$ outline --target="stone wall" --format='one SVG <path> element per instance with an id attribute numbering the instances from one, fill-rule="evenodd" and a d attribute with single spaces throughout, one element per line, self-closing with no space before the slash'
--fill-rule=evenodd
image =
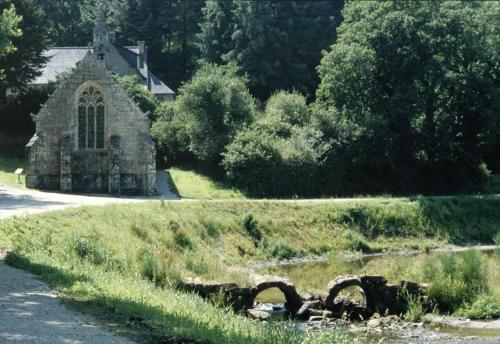
<path id="1" fill-rule="evenodd" d="M 155 190 L 155 149 L 149 133 L 149 122 L 145 115 L 117 82 L 115 78 L 94 55 L 89 52 L 69 77 L 50 97 L 36 117 L 36 134 L 27 146 L 27 186 L 42 189 L 85 192 L 110 192 L 120 194 L 153 194 Z M 81 92 L 91 86 L 99 90 L 104 98 L 105 108 L 104 149 L 83 150 L 78 148 L 78 122 L 77 103 Z M 119 147 L 112 152 L 110 148 L 112 136 L 118 139 Z M 62 154 L 63 147 L 67 146 L 69 142 L 66 154 Z"/>

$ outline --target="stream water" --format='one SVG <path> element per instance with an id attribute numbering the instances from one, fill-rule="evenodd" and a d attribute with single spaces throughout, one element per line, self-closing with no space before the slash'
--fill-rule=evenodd
<path id="1" fill-rule="evenodd" d="M 259 269 L 258 273 L 287 277 L 300 291 L 319 293 L 326 291 L 327 284 L 336 277 L 340 275 L 361 275 L 365 274 L 374 275 L 383 275 L 387 277 L 390 283 L 396 283 L 401 279 L 416 280 L 416 271 L 432 263 L 437 259 L 438 253 L 426 254 L 394 256 L 370 257 L 346 260 L 334 258 L 324 262 L 319 262 L 296 264 L 278 265 Z M 448 328 L 443 326 L 432 328 L 428 326 L 407 326 L 402 330 L 388 333 L 366 335 L 366 343 L 421 344 L 441 343 L 446 344 L 456 343 L 471 344 L 500 344 L 500 330 L 481 330 Z M 263 304 L 279 304 L 284 302 L 284 295 L 278 289 L 270 289 L 259 294 L 256 301 Z M 492 260 L 492 252 L 485 252 L 481 253 Z M 453 255 L 460 255 L 465 253 L 453 253 Z M 356 298 L 356 295 L 352 294 L 348 296 Z M 358 330 L 363 333 L 363 328 Z"/>

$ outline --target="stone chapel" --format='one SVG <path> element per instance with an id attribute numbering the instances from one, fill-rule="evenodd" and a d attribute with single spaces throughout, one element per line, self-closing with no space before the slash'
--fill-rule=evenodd
<path id="1" fill-rule="evenodd" d="M 121 195 L 153 195 L 156 191 L 156 150 L 149 132 L 149 122 L 147 117 L 118 83 L 116 77 L 129 74 L 137 75 L 147 88 L 161 99 L 167 100 L 174 93 L 148 70 L 145 44 L 139 41 L 138 50 L 133 47 L 121 47 L 115 44 L 114 33 L 108 31 L 105 24 L 104 17 L 101 13 L 96 21 L 92 46 L 87 48 L 53 48 L 54 59 L 50 59 L 38 83 L 44 83 L 58 69 L 74 66 L 67 78 L 57 88 L 34 118 L 37 131 L 26 146 L 26 187 L 69 192 L 82 192 L 107 193 Z M 60 55 L 60 51 L 69 52 L 69 61 Z"/>

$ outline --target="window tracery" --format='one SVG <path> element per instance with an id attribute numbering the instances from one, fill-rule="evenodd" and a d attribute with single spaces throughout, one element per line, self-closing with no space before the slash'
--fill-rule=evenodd
<path id="1" fill-rule="evenodd" d="M 105 106 L 104 99 L 100 91 L 92 86 L 83 91 L 78 100 L 78 145 L 80 149 L 104 149 L 104 126 Z"/>

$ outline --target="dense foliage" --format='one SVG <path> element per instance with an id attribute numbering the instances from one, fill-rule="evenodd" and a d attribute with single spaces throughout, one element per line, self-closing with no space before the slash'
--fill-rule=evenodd
<path id="1" fill-rule="evenodd" d="M 415 189 L 430 188 L 436 189 L 435 185 L 421 185 L 425 180 L 433 184 L 445 184 L 441 189 L 458 188 L 468 183 L 481 183 L 485 154 L 491 150 L 498 138 L 500 101 L 499 74 L 500 59 L 498 53 L 500 35 L 498 28 L 499 3 L 429 2 L 396 2 L 353 2 L 347 5 L 343 13 L 344 20 L 338 31 L 338 40 L 324 57 L 318 71 L 322 80 L 318 92 L 319 102 L 326 107 L 337 107 L 341 119 L 356 127 L 359 133 L 348 138 L 358 147 L 348 153 L 347 160 L 338 162 L 357 175 L 360 170 L 364 171 L 360 181 L 369 178 L 378 184 L 389 183 L 395 188 L 407 189 L 409 183 L 416 183 Z"/>
<path id="2" fill-rule="evenodd" d="M 0 2 L 0 11 L 2 15 L 0 21 L 1 32 L 0 37 L 0 129 L 11 134 L 20 134 L 31 133 L 34 127 L 30 116 L 31 112 L 37 112 L 40 106 L 47 98 L 46 89 L 27 90 L 27 86 L 33 79 L 41 73 L 40 69 L 46 61 L 41 52 L 46 48 L 46 27 L 44 22 L 42 10 L 35 0 L 5 0 Z"/>
<path id="3" fill-rule="evenodd" d="M 203 10 L 204 18 L 200 25 L 199 43 L 202 61 L 220 63 L 234 62 L 240 67 L 240 72 L 248 74 L 250 82 L 250 90 L 258 99 L 265 100 L 273 91 L 281 89 L 297 89 L 312 96 L 318 81 L 313 69 L 318 65 L 321 51 L 335 41 L 335 28 L 339 21 L 343 1 L 248 1 L 226 0 L 208 0 Z"/>
<path id="4" fill-rule="evenodd" d="M 254 100 L 246 88 L 244 79 L 236 76 L 234 67 L 219 67 L 215 65 L 206 65 L 198 70 L 192 81 L 183 85 L 179 90 L 175 110 L 175 114 L 181 122 L 188 139 L 189 150 L 200 160 L 208 162 L 219 162 L 221 158 L 221 153 L 232 138 L 240 129 L 253 120 L 255 110 Z"/>
<path id="5" fill-rule="evenodd" d="M 16 50 L 14 46 L 13 47 L 12 41 L 15 37 L 19 37 L 22 33 L 19 29 L 18 26 L 21 19 L 16 13 L 16 9 L 13 5 L 7 6 L 7 2 L 3 1 L 0 4 L 0 57 L 3 57 Z M 5 71 L 4 68 L 7 66 L 1 65 L 0 72 L 0 76 L 3 80 Z"/>
<path id="6" fill-rule="evenodd" d="M 492 155 L 498 142 L 500 104 L 499 73 L 500 59 L 498 53 L 500 38 L 496 23 L 500 10 L 498 3 L 430 2 L 411 1 L 407 2 L 350 2 L 343 11 L 343 22 L 338 31 L 338 40 L 324 56 L 318 68 L 321 83 L 317 89 L 317 103 L 307 104 L 306 99 L 296 92 L 278 92 L 271 97 L 253 123 L 240 130 L 222 152 L 224 157 L 222 164 L 230 181 L 252 194 L 273 196 L 318 196 L 322 195 L 385 192 L 451 192 L 481 188 L 488 182 L 487 158 Z M 255 84 L 249 64 L 259 61 L 256 67 L 274 72 L 280 69 L 265 67 L 268 54 L 253 49 L 265 49 L 265 41 L 248 38 L 228 9 L 229 3 L 212 1 L 204 15 L 216 20 L 215 24 L 204 28 L 205 40 L 218 36 L 207 56 L 218 56 L 220 63 L 233 53 L 221 54 L 231 24 L 239 28 L 233 45 L 247 37 L 247 43 L 240 43 L 248 50 L 233 54 L 238 66 L 248 72 L 250 90 Z M 268 2 L 236 2 L 234 8 L 243 11 L 253 24 L 264 19 L 271 22 L 278 11 L 270 11 Z M 285 68 L 293 75 L 299 75 L 291 65 Z M 255 34 L 259 27 L 256 23 L 247 34 Z M 274 40 L 287 41 L 276 33 Z M 276 88 L 288 88 L 282 84 Z"/>
<path id="7" fill-rule="evenodd" d="M 136 44 L 137 40 L 148 40 L 150 67 L 178 93 L 174 104 L 160 103 L 130 76 L 119 81 L 149 116 L 160 155 L 172 164 L 181 161 L 201 162 L 215 170 L 223 170 L 229 182 L 250 194 L 272 196 L 314 196 L 392 192 L 399 193 L 476 191 L 487 185 L 489 169 L 500 170 L 500 120 L 499 56 L 500 36 L 498 21 L 500 6 L 497 2 L 435 1 L 340 1 L 311 1 L 169 0 L 160 2 L 149 0 L 91 0 L 79 1 L 1 0 L 0 63 L 5 75 L 0 83 L 3 89 L 23 90 L 0 101 L 0 121 L 5 131 L 32 132 L 29 112 L 36 112 L 49 89 L 25 90 L 44 62 L 41 52 L 48 45 L 85 45 L 90 38 L 97 7 L 106 8 L 109 27 L 116 30 L 119 44 Z"/>

